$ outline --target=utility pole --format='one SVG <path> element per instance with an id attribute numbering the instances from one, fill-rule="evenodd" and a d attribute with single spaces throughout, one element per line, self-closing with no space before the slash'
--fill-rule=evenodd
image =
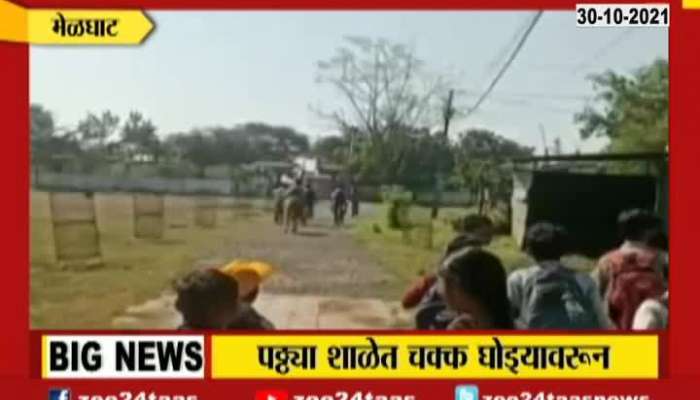
<path id="1" fill-rule="evenodd" d="M 454 91 L 455 90 L 451 89 L 448 94 L 446 103 L 445 108 L 443 111 L 444 124 L 443 135 L 443 141 L 446 143 L 448 140 L 448 135 L 449 125 L 451 120 L 455 113 L 455 109 L 453 107 L 453 103 Z"/>
<path id="2" fill-rule="evenodd" d="M 442 164 L 442 160 L 437 160 L 436 162 L 437 170 L 435 175 L 434 184 L 433 203 L 431 213 L 431 219 L 437 219 L 440 200 L 440 194 L 442 190 L 442 182 L 443 178 L 442 174 L 443 170 Z M 450 89 L 443 112 L 443 118 L 444 122 L 442 135 L 441 137 L 443 145 L 447 145 L 449 141 L 448 133 L 449 129 L 449 124 L 455 113 L 455 110 L 453 106 L 454 89 Z"/>
<path id="3" fill-rule="evenodd" d="M 545 166 L 549 164 L 548 158 L 549 154 L 547 141 L 546 137 L 546 133 L 543 125 L 540 122 L 539 127 L 539 128 L 541 135 L 543 147 L 543 152 L 545 157 L 545 161 L 544 162 Z"/>

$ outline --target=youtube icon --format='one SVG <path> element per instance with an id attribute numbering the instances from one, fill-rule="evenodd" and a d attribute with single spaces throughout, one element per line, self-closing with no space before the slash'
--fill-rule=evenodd
<path id="1" fill-rule="evenodd" d="M 255 400 L 288 400 L 288 392 L 281 390 L 265 390 L 263 391 L 257 391 L 256 394 Z"/>

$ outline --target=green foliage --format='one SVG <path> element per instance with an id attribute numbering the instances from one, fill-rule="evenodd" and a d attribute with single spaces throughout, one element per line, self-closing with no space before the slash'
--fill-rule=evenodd
<path id="1" fill-rule="evenodd" d="M 387 225 L 390 229 L 399 230 L 408 229 L 409 227 L 408 215 L 411 202 L 403 199 L 393 199 L 390 203 L 387 209 Z"/>
<path id="2" fill-rule="evenodd" d="M 591 105 L 586 106 L 583 111 L 575 115 L 575 121 L 581 125 L 580 132 L 582 138 L 597 137 L 606 137 L 610 139 L 609 151 L 616 152 L 651 151 L 664 151 L 668 144 L 669 79 L 668 70 L 668 61 L 660 59 L 640 69 L 630 76 L 608 71 L 590 77 L 597 94 L 596 98 L 598 107 Z"/>
<path id="3" fill-rule="evenodd" d="M 248 123 L 243 125 L 235 126 L 231 128 L 221 127 L 194 129 L 190 132 L 171 135 L 166 139 L 166 146 L 171 154 L 175 154 L 192 163 L 202 171 L 208 166 L 224 164 L 232 166 L 238 166 L 255 161 L 263 160 L 268 161 L 284 161 L 295 155 L 306 153 L 309 149 L 308 136 L 287 127 L 272 126 L 260 123 Z"/>
<path id="4" fill-rule="evenodd" d="M 382 201 L 388 205 L 386 208 L 386 223 L 389 229 L 400 230 L 408 228 L 409 210 L 412 203 L 412 194 L 410 191 L 406 191 L 404 187 L 397 185 L 387 185 L 381 187 L 381 195 Z"/>
<path id="5" fill-rule="evenodd" d="M 408 191 L 403 187 L 399 185 L 383 185 L 380 189 L 381 198 L 384 203 L 389 203 L 395 200 L 412 201 L 412 192 Z"/>
<path id="6" fill-rule="evenodd" d="M 350 148 L 349 140 L 341 136 L 327 136 L 321 138 L 314 143 L 312 150 L 314 155 L 325 161 L 340 165 L 346 165 L 348 160 L 348 156 Z"/>
<path id="7" fill-rule="evenodd" d="M 42 105 L 38 104 L 31 104 L 30 109 L 30 124 L 32 141 L 43 139 L 50 137 L 54 134 L 55 126 L 53 116 L 50 111 L 44 109 Z"/>
<path id="8" fill-rule="evenodd" d="M 158 171 L 164 176 L 174 176 L 191 175 L 190 167 L 195 166 L 201 176 L 207 166 L 224 164 L 235 167 L 258 160 L 275 161 L 286 161 L 294 156 L 308 152 L 310 147 L 307 136 L 288 127 L 267 125 L 263 123 L 249 123 L 228 128 L 224 127 L 197 128 L 185 133 L 170 134 L 162 141 L 156 134 L 157 129 L 153 122 L 136 111 L 130 112 L 120 131 L 120 137 L 115 139 L 114 134 L 119 128 L 119 117 L 106 110 L 100 115 L 89 113 L 77 125 L 76 129 L 59 136 L 51 113 L 38 104 L 32 104 L 31 109 L 32 145 L 32 163 L 50 166 L 59 171 L 60 165 L 53 167 L 67 159 L 76 160 L 79 170 L 91 172 L 112 160 L 153 162 L 162 164 Z"/>
<path id="9" fill-rule="evenodd" d="M 73 135 L 59 135 L 52 114 L 42 106 L 38 104 L 32 104 L 30 108 L 31 138 L 31 156 L 33 165 L 39 165 L 47 168 L 51 170 L 60 170 L 60 161 L 56 161 L 61 157 L 69 157 L 78 154 L 80 151 L 79 144 Z"/>
<path id="10" fill-rule="evenodd" d="M 493 199 L 506 201 L 512 185 L 510 170 L 503 165 L 511 158 L 527 156 L 532 154 L 535 149 L 521 145 L 516 142 L 498 135 L 491 131 L 482 129 L 470 129 L 460 135 L 455 151 L 455 173 L 464 187 L 471 187 L 482 199 L 484 190 L 489 191 Z"/>
<path id="11" fill-rule="evenodd" d="M 450 145 L 444 141 L 440 134 L 430 134 L 429 129 L 413 129 L 405 127 L 376 136 L 365 139 L 358 144 L 358 151 L 353 159 L 352 165 L 354 170 L 362 181 L 378 184 L 392 184 L 401 185 L 414 191 L 432 190 L 437 174 L 449 172 L 453 167 L 453 158 Z"/>
<path id="12" fill-rule="evenodd" d="M 156 128 L 150 120 L 144 119 L 143 115 L 136 111 L 131 111 L 121 130 L 121 144 L 127 148 L 130 158 L 136 155 L 144 155 L 152 157 L 156 162 L 160 151 L 160 143 L 159 139 L 156 135 Z"/>
<path id="13" fill-rule="evenodd" d="M 119 117 L 113 114 L 109 111 L 105 111 L 99 116 L 89 112 L 84 119 L 78 122 L 76 131 L 82 147 L 86 149 L 95 149 L 100 151 L 105 150 L 107 144 L 119 126 Z"/>

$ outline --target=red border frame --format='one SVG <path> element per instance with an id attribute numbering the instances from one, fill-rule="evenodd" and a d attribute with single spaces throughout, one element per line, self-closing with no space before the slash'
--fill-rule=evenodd
<path id="1" fill-rule="evenodd" d="M 700 162 L 695 149 L 700 147 L 700 138 L 694 130 L 696 116 L 700 114 L 700 22 L 700 11 L 684 10 L 680 1 L 671 1 L 672 26 L 669 30 L 670 73 L 671 77 L 670 96 L 672 108 L 670 119 L 671 184 L 670 201 L 672 213 L 670 235 L 674 266 L 670 285 L 673 291 L 671 324 L 668 333 L 662 336 L 662 379 L 658 381 L 595 381 L 595 391 L 611 394 L 642 390 L 656 398 L 684 398 L 697 397 L 690 391 L 700 376 L 700 346 L 695 346 L 695 287 L 700 281 L 700 272 L 694 259 L 694 236 L 700 223 L 700 215 L 695 210 L 700 202 L 700 188 L 694 186 Z M 1 197 L 0 217 L 4 224 L 5 261 L 0 307 L 4 321 L 0 330 L 0 385 L 8 379 L 30 398 L 46 396 L 46 387 L 61 386 L 60 382 L 38 382 L 30 378 L 30 359 L 37 360 L 36 331 L 30 335 L 29 324 L 29 116 L 29 47 L 25 44 L 0 42 L 0 118 L 4 123 L 5 145 L 0 147 L 0 178 L 10 194 Z M 578 2 L 570 0 L 339 0 L 332 1 L 314 0 L 101 0 L 24 0 L 17 3 L 30 7 L 181 9 L 276 9 L 375 10 L 404 9 L 418 10 L 519 9 L 572 10 Z M 252 393 L 257 387 L 310 392 L 310 381 L 263 382 L 247 381 L 208 382 L 119 381 L 67 382 L 71 386 L 94 392 L 122 389 L 143 389 L 144 383 L 165 393 L 176 390 L 204 395 Z M 453 395 L 455 381 L 394 381 L 312 381 L 313 389 L 333 391 L 339 388 L 393 391 L 398 393 L 426 395 L 431 398 Z M 553 384 L 542 381 L 484 381 L 479 384 L 491 393 L 503 393 L 508 390 L 551 390 Z M 590 381 L 571 382 L 557 381 L 558 393 L 576 393 L 591 388 Z M 608 3 L 612 1 L 591 1 L 591 3 Z"/>

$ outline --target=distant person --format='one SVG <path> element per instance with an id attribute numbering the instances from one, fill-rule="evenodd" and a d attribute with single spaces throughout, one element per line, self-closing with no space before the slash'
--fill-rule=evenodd
<path id="1" fill-rule="evenodd" d="M 225 329 L 236 320 L 239 306 L 238 293 L 238 283 L 225 274 L 215 269 L 207 270 L 198 270 L 190 273 L 177 283 L 175 288 L 177 295 L 175 306 L 182 316 L 184 323 L 178 328 L 184 330 Z"/>
<path id="2" fill-rule="evenodd" d="M 609 252 L 600 259 L 596 268 L 592 273 L 599 286 L 599 292 L 604 298 L 608 314 L 619 330 L 631 329 L 635 314 L 642 303 L 648 299 L 660 298 L 666 290 L 666 281 L 665 277 L 668 272 L 668 255 L 664 248 L 668 244 L 662 229 L 662 222 L 657 216 L 645 210 L 633 209 L 621 213 L 618 219 L 618 225 L 623 242 L 620 247 Z"/>
<path id="3" fill-rule="evenodd" d="M 460 234 L 468 234 L 479 238 L 485 245 L 491 242 L 495 231 L 493 223 L 489 217 L 475 213 L 470 213 L 453 223 L 453 229 Z"/>
<path id="4" fill-rule="evenodd" d="M 283 185 L 279 184 L 273 191 L 274 213 L 274 222 L 279 225 L 283 222 L 284 205 L 285 189 Z"/>
<path id="5" fill-rule="evenodd" d="M 439 291 L 439 286 L 438 277 L 439 265 L 437 271 L 429 273 L 421 273 L 420 278 L 416 281 L 407 289 L 402 298 L 402 305 L 404 309 L 416 309 L 415 316 L 415 325 L 417 329 L 435 330 L 446 329 L 449 324 L 454 317 L 454 312 L 448 310 L 444 299 Z M 443 260 L 452 253 L 466 247 L 479 247 L 487 245 L 491 240 L 490 236 L 482 235 L 478 235 L 478 229 L 453 238 L 446 247 L 443 253 Z"/>
<path id="6" fill-rule="evenodd" d="M 304 195 L 306 211 L 306 218 L 309 219 L 313 218 L 314 213 L 314 209 L 316 201 L 316 194 L 311 184 L 312 183 L 307 182 L 306 185 Z"/>
<path id="7" fill-rule="evenodd" d="M 337 226 L 342 225 L 347 209 L 347 196 L 344 189 L 341 185 L 337 185 L 335 189 L 331 192 L 331 207 L 334 219 L 334 224 Z"/>
<path id="8" fill-rule="evenodd" d="M 513 329 L 513 322 L 511 318 L 506 286 L 506 273 L 499 259 L 491 253 L 480 248 L 465 247 L 451 253 L 443 262 L 439 271 L 440 283 L 440 290 L 450 310 L 456 314 L 446 328 L 450 330 L 485 329 Z"/>
<path id="9" fill-rule="evenodd" d="M 351 211 L 351 215 L 352 217 L 356 217 L 359 213 L 359 194 L 355 185 L 350 186 L 350 193 Z"/>
<path id="10" fill-rule="evenodd" d="M 302 186 L 302 181 L 300 178 L 296 178 L 292 184 L 290 186 L 285 192 L 285 196 L 286 198 L 295 197 L 302 198 L 304 193 L 304 190 Z"/>
<path id="11" fill-rule="evenodd" d="M 508 295 L 516 325 L 523 329 L 603 329 L 611 327 L 600 300 L 595 283 L 588 275 L 571 270 L 562 263 L 561 259 L 568 247 L 567 231 L 561 226 L 546 222 L 533 224 L 527 231 L 525 241 L 526 250 L 534 259 L 537 265 L 512 272 L 508 279 Z"/>
<path id="12" fill-rule="evenodd" d="M 294 183 L 285 193 L 284 203 L 283 207 L 284 213 L 284 232 L 287 233 L 291 230 L 292 233 L 297 233 L 299 223 L 300 225 L 306 225 L 304 201 L 304 190 L 302 186 L 302 179 L 296 178 Z"/>

